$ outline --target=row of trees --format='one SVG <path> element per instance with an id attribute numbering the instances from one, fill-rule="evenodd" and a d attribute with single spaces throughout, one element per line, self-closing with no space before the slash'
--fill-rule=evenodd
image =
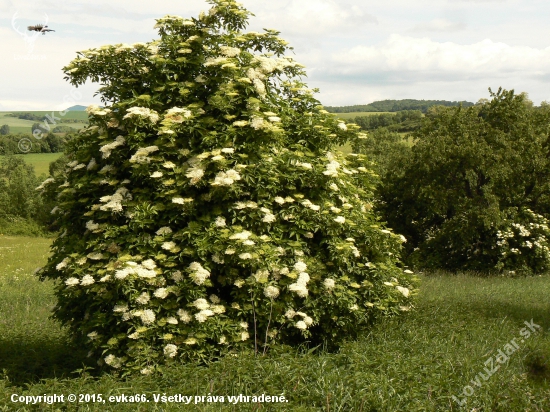
<path id="1" fill-rule="evenodd" d="M 360 116 L 354 118 L 353 122 L 359 125 L 364 130 L 375 130 L 384 127 L 391 131 L 402 132 L 409 132 L 417 129 L 421 127 L 422 112 L 418 110 L 404 110 L 393 113 L 384 113 L 376 115 Z"/>
<path id="2" fill-rule="evenodd" d="M 430 107 L 437 106 L 455 107 L 459 106 L 468 107 L 475 105 L 473 103 L 465 101 L 426 100 L 406 99 L 401 100 L 388 100 L 378 101 L 365 105 L 339 106 L 325 106 L 326 110 L 332 113 L 372 112 L 396 112 L 406 110 L 419 110 L 424 113 L 426 113 Z"/>

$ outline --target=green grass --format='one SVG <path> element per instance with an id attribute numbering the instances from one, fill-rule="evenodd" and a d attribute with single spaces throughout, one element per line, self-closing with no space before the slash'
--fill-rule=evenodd
<path id="1" fill-rule="evenodd" d="M 31 272 L 45 262 L 49 239 L 11 238 L 0 236 L 0 372 L 0 411 L 254 411 L 258 410 L 305 411 L 497 411 L 550 411 L 550 342 L 548 330 L 550 326 L 550 276 L 523 278 L 488 278 L 440 273 L 421 275 L 422 285 L 415 309 L 401 318 L 387 319 L 355 341 L 346 343 L 338 353 L 328 353 L 319 348 L 309 351 L 305 348 L 280 350 L 258 358 L 247 352 L 203 366 L 176 364 L 166 367 L 163 376 L 135 376 L 125 379 L 106 373 L 96 376 L 83 369 L 83 364 L 90 363 L 82 349 L 71 346 L 63 329 L 47 317 L 55 302 L 52 293 L 52 283 L 40 283 Z M 10 402 L 13 393 L 21 395 L 84 394 L 120 395 L 145 394 L 151 402 L 145 404 L 111 403 L 63 404 L 26 406 Z M 189 395 L 285 395 L 289 402 L 282 404 L 203 404 L 154 403 L 152 394 Z M 470 382 L 486 367 L 485 362 L 514 338 L 520 348 L 486 381 L 481 380 L 479 388 Z M 530 319 L 542 327 L 520 343 L 520 331 Z M 475 388 L 464 406 L 459 406 L 451 397 L 460 395 L 467 384 Z"/>
<path id="2" fill-rule="evenodd" d="M 26 163 L 34 166 L 36 176 L 39 176 L 43 174 L 47 176 L 49 175 L 49 164 L 57 159 L 62 156 L 62 153 L 30 153 L 28 154 L 19 154 L 15 155 L 24 159 Z M 0 160 L 2 157 L 0 155 Z"/>
<path id="3" fill-rule="evenodd" d="M 9 116 L 8 115 L 12 113 L 31 113 L 39 116 L 52 115 L 52 111 L 12 111 L 10 112 L 0 112 L 0 126 L 6 124 L 10 127 L 10 133 L 14 134 L 21 133 L 31 133 L 31 128 L 34 123 L 43 123 L 37 121 L 21 119 Z M 67 126 L 76 129 L 83 128 L 87 122 L 87 113 L 84 111 L 76 111 L 72 112 L 66 112 L 65 116 L 60 116 L 59 112 L 53 112 L 55 118 L 56 124 L 49 127 L 62 126 Z M 75 119 L 80 121 L 77 123 L 67 123 L 62 121 L 65 119 Z"/>

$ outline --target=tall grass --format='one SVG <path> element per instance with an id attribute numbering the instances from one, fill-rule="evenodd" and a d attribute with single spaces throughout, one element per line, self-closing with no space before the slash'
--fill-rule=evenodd
<path id="1" fill-rule="evenodd" d="M 366 332 L 359 340 L 347 342 L 337 353 L 330 353 L 321 348 L 280 348 L 262 357 L 249 352 L 203 365 L 168 365 L 161 376 L 134 376 L 124 379 L 110 373 L 96 373 L 82 365 L 94 366 L 82 349 L 71 346 L 64 329 L 48 318 L 54 303 L 51 283 L 42 283 L 32 276 L 33 270 L 45 262 L 49 239 L 0 237 L 0 371 L 4 370 L 0 385 L 0 411 L 182 411 L 255 411 L 259 410 L 306 411 L 550 411 L 550 305 L 550 276 L 526 278 L 483 278 L 439 272 L 421 275 L 422 285 L 415 309 L 400 318 L 388 319 Z M 27 406 L 11 403 L 10 396 L 14 393 L 24 395 L 101 393 L 105 399 L 112 395 L 146 394 L 150 402 L 142 404 L 107 403 L 63 404 Z M 204 403 L 185 405 L 174 403 L 154 403 L 153 394 L 190 395 L 284 395 L 289 403 L 237 404 Z M 484 368 L 486 362 L 515 337 L 520 347 L 487 381 L 482 380 L 479 387 L 471 383 Z M 520 343 L 520 331 L 530 319 L 542 327 Z M 460 395 L 466 385 L 474 386 L 474 394 L 468 397 Z M 453 395 L 466 400 L 462 407 L 453 399 Z"/>

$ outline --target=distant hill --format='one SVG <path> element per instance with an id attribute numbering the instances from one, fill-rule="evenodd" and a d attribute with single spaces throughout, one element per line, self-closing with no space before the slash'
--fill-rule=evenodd
<path id="1" fill-rule="evenodd" d="M 388 100 L 378 101 L 365 105 L 339 106 L 325 106 L 326 110 L 332 113 L 370 112 L 395 112 L 405 110 L 419 110 L 425 113 L 429 107 L 438 105 L 443 106 L 458 106 L 462 104 L 465 107 L 469 107 L 474 105 L 474 103 L 465 101 L 426 100 L 405 99 L 401 100 Z"/>
<path id="2" fill-rule="evenodd" d="M 86 110 L 86 106 L 80 105 L 75 105 L 65 110 L 68 111 L 84 111 Z"/>

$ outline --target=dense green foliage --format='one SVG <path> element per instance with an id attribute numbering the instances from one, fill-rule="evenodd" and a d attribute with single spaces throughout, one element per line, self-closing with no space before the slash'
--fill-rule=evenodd
<path id="1" fill-rule="evenodd" d="M 474 105 L 473 103 L 465 101 L 427 100 L 404 99 L 402 100 L 388 100 L 378 101 L 365 105 L 339 106 L 325 106 L 326 110 L 332 113 L 366 112 L 395 112 L 407 110 L 419 110 L 425 114 L 429 108 L 435 106 L 448 106 L 446 107 L 458 106 L 469 107 Z"/>
<path id="2" fill-rule="evenodd" d="M 23 153 L 59 153 L 64 151 L 66 143 L 73 138 L 73 135 L 69 134 L 62 136 L 51 133 L 47 133 L 43 138 L 38 139 L 31 135 L 19 134 L 13 134 L 5 136 L 0 136 L 0 155 L 5 155 Z M 31 146 L 29 148 L 20 144 L 22 140 L 26 142 Z"/>
<path id="3" fill-rule="evenodd" d="M 46 207 L 42 198 L 35 189 L 39 185 L 41 180 L 35 175 L 33 167 L 26 164 L 22 158 L 11 156 L 5 156 L 0 161 L 0 233 L 16 235 L 41 235 L 44 231 L 40 228 L 47 220 Z"/>
<path id="4" fill-rule="evenodd" d="M 491 100 L 470 108 L 440 108 L 429 112 L 421 130 L 415 133 L 416 142 L 410 154 L 396 161 L 381 186 L 382 209 L 390 226 L 407 237 L 411 261 L 420 266 L 484 270 L 495 269 L 527 272 L 548 270 L 550 264 L 549 249 L 550 232 L 546 218 L 550 212 L 550 178 L 548 125 L 550 120 L 550 106 L 533 107 L 524 94 L 515 95 L 513 91 L 500 90 L 491 94 Z"/>
<path id="5" fill-rule="evenodd" d="M 116 369 L 139 371 L 146 375 L 173 358 L 201 359 L 243 347 L 265 350 L 276 343 L 323 342 L 332 346 L 352 337 L 380 316 L 398 314 L 409 309 L 414 290 L 414 276 L 398 262 L 402 238 L 384 227 L 372 210 L 374 179 L 362 155 L 345 156 L 333 149 L 358 136 L 358 125 L 348 125 L 326 112 L 300 78 L 306 74 L 301 66 L 285 55 L 289 49 L 276 31 L 243 32 L 249 13 L 234 1 L 215 0 L 209 14 L 190 19 L 168 16 L 158 20 L 160 39 L 146 44 L 104 46 L 83 52 L 64 71 L 75 86 L 89 79 L 102 83 L 100 93 L 108 107 L 89 106 L 90 126 L 72 142 L 73 159 L 62 172 L 42 184 L 47 193 L 58 193 L 55 215 L 62 234 L 54 243 L 51 257 L 40 276 L 57 280 L 55 317 L 63 322 L 94 357 Z"/>
<path id="6" fill-rule="evenodd" d="M 10 129 L 9 125 L 5 124 L 0 127 L 0 135 L 8 135 L 10 133 Z"/>
<path id="7" fill-rule="evenodd" d="M 41 122 L 44 118 L 44 116 L 38 115 L 34 113 L 26 112 L 14 112 L 8 115 L 11 117 L 15 117 L 20 119 L 36 121 Z"/>

